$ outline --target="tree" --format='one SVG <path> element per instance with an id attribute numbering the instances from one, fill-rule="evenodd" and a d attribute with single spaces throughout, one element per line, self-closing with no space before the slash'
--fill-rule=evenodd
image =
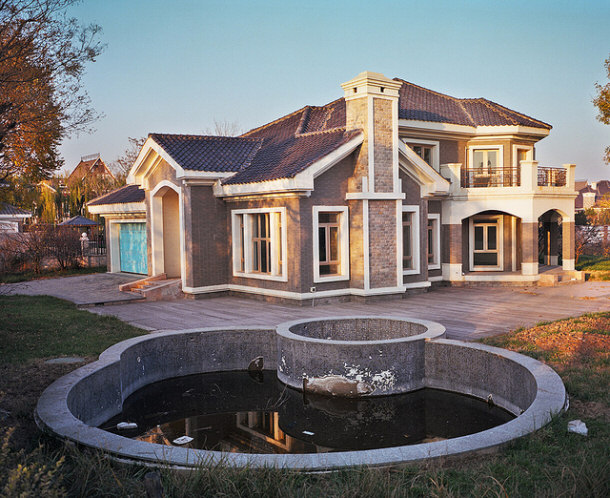
<path id="1" fill-rule="evenodd" d="M 125 180 L 139 153 L 147 138 L 145 137 L 136 138 L 132 137 L 128 137 L 129 144 L 121 156 L 118 157 L 111 165 L 111 166 L 120 185 L 125 184 Z"/>
<path id="2" fill-rule="evenodd" d="M 203 132 L 208 135 L 221 136 L 239 136 L 242 132 L 238 122 L 230 122 L 227 120 L 220 121 L 214 118 L 214 128 L 212 129 L 208 128 Z"/>
<path id="3" fill-rule="evenodd" d="M 610 125 L 610 82 L 603 86 L 598 83 L 595 84 L 598 94 L 593 100 L 594 105 L 596 106 L 599 112 L 597 119 L 606 125 Z M 605 150 L 605 154 L 604 159 L 606 163 L 610 164 L 610 145 Z M 605 61 L 605 65 L 607 72 L 607 77 L 610 81 L 610 56 Z"/>
<path id="4" fill-rule="evenodd" d="M 94 61 L 104 48 L 98 40 L 100 27 L 96 25 L 80 26 L 76 20 L 66 16 L 66 9 L 78 0 L 0 0 L 0 179 L 13 175 L 27 175 L 35 179 L 45 178 L 62 165 L 59 155 L 58 148 L 62 140 L 73 132 L 89 130 L 92 123 L 99 117 L 92 108 L 88 95 L 82 87 L 82 78 L 86 64 Z"/>

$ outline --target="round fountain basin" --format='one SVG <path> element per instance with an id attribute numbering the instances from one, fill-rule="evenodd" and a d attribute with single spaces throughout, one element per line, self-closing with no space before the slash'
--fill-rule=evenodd
<path id="1" fill-rule="evenodd" d="M 342 317 L 290 322 L 278 325 L 278 354 L 277 367 L 279 380 L 296 389 L 314 393 L 346 397 L 379 396 L 405 393 L 423 388 L 425 372 L 424 344 L 428 340 L 444 337 L 446 329 L 439 324 L 422 320 L 381 317 Z"/>
<path id="2" fill-rule="evenodd" d="M 263 355 L 266 368 L 275 369 L 278 356 L 278 341 L 275 329 L 237 328 L 228 329 L 216 328 L 151 334 L 123 341 L 106 350 L 96 362 L 84 366 L 59 379 L 46 389 L 39 400 L 35 414 L 38 427 L 54 436 L 85 446 L 99 449 L 122 462 L 195 469 L 203 465 L 215 465 L 286 468 L 311 471 L 336 469 L 357 465 L 389 465 L 440 458 L 494 448 L 539 429 L 565 408 L 566 394 L 562 381 L 552 369 L 535 360 L 516 353 L 488 346 L 444 339 L 424 340 L 424 387 L 465 394 L 484 400 L 491 398 L 495 404 L 515 415 L 514 419 L 493 428 L 451 439 L 388 448 L 303 454 L 259 454 L 204 450 L 135 440 L 100 429 L 99 425 L 122 413 L 124 403 L 131 394 L 158 381 L 196 374 L 215 372 L 246 370 L 253 359 Z M 330 411 L 324 400 L 316 402 L 323 410 Z"/>

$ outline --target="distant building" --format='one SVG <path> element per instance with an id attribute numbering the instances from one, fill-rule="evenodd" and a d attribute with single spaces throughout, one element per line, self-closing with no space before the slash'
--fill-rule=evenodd
<path id="1" fill-rule="evenodd" d="M 99 153 L 83 156 L 82 157 L 79 163 L 69 176 L 66 181 L 68 187 L 76 183 L 86 181 L 103 179 L 108 181 L 115 180 L 114 176 L 101 158 Z"/>
<path id="2" fill-rule="evenodd" d="M 590 183 L 586 180 L 576 181 L 575 187 L 578 193 L 578 195 L 575 200 L 575 211 L 577 212 L 596 207 L 603 198 L 610 195 L 610 180 L 602 180 Z"/>
<path id="3" fill-rule="evenodd" d="M 0 232 L 17 232 L 21 231 L 22 225 L 26 218 L 30 218 L 32 214 L 24 210 L 7 203 L 0 203 Z"/>

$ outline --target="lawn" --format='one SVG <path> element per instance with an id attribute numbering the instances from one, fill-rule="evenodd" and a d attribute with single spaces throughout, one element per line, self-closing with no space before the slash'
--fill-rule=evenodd
<path id="1" fill-rule="evenodd" d="M 61 270 L 57 268 L 49 269 L 43 269 L 40 273 L 36 273 L 30 270 L 21 272 L 11 273 L 0 273 L 0 283 L 14 283 L 40 279 L 62 277 L 72 275 L 78 275 L 96 273 L 105 273 L 108 268 L 104 265 L 100 266 L 86 267 Z"/>
<path id="2" fill-rule="evenodd" d="M 204 468 L 187 474 L 164 470 L 159 473 L 166 496 L 262 496 L 335 496 L 339 497 L 430 496 L 610 496 L 610 410 L 609 389 L 610 313 L 598 313 L 520 330 L 485 341 L 533 356 L 551 365 L 563 378 L 571 397 L 569 411 L 535 434 L 521 439 L 495 454 L 465 457 L 461 459 L 387 469 L 360 468 L 325 474 L 305 474 L 280 470 Z M 3 349 L 0 358 L 0 421 L 4 444 L 0 444 L 0 496 L 146 496 L 144 477 L 149 470 L 113 464 L 97 453 L 67 447 L 38 433 L 32 415 L 37 397 L 48 383 L 75 367 L 45 364 L 43 358 L 64 354 L 85 356 L 89 361 L 112 343 L 144 332 L 119 321 L 77 310 L 72 304 L 46 297 L 0 296 L 0 343 Z M 589 437 L 567 433 L 567 422 L 576 418 L 584 420 L 589 428 Z"/>

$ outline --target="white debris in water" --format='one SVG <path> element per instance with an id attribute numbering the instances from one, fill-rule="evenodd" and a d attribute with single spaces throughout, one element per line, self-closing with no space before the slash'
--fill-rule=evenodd
<path id="1" fill-rule="evenodd" d="M 391 370 L 386 370 L 372 376 L 371 380 L 374 387 L 386 391 L 391 389 L 394 387 L 396 380 L 396 375 Z"/>
<path id="2" fill-rule="evenodd" d="M 588 435 L 588 429 L 585 423 L 578 419 L 579 420 L 573 420 L 569 422 L 568 423 L 568 432 L 570 432 L 586 436 Z"/>
<path id="3" fill-rule="evenodd" d="M 286 360 L 284 355 L 284 351 L 282 351 L 281 354 L 280 358 L 280 362 L 278 366 L 278 370 L 281 372 L 284 372 L 286 368 Z"/>
<path id="4" fill-rule="evenodd" d="M 178 445 L 183 445 L 191 442 L 192 440 L 193 442 L 193 438 L 185 435 L 186 436 L 183 436 L 173 440 L 172 443 Z"/>
<path id="5" fill-rule="evenodd" d="M 345 362 L 344 365 L 345 377 L 361 382 L 365 382 L 369 384 L 374 388 L 385 392 L 392 389 L 396 382 L 396 376 L 394 372 L 390 370 L 386 370 L 374 373 L 368 368 L 361 368 L 360 365 L 349 365 Z"/>
<path id="6" fill-rule="evenodd" d="M 309 431 L 302 431 L 303 434 L 308 435 L 314 435 L 314 433 Z"/>
<path id="7" fill-rule="evenodd" d="M 116 428 L 119 430 L 128 430 L 137 429 L 137 423 L 129 422 L 121 422 L 117 424 Z"/>

